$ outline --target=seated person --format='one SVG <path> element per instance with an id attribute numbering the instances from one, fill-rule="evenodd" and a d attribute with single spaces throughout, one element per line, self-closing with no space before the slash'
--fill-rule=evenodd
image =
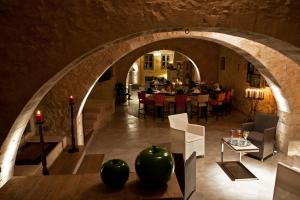
<path id="1" fill-rule="evenodd" d="M 191 93 L 196 94 L 200 94 L 201 92 L 198 88 L 194 87 L 193 90 L 193 92 Z"/>
<path id="2" fill-rule="evenodd" d="M 160 93 L 166 93 L 168 92 L 164 89 L 166 88 L 162 88 L 160 91 Z"/>
<path id="3" fill-rule="evenodd" d="M 165 86 L 165 91 L 167 92 L 171 92 L 172 91 L 171 82 L 169 81 L 168 80 Z"/>
<path id="4" fill-rule="evenodd" d="M 221 91 L 220 85 L 217 81 L 216 83 L 214 83 L 213 87 L 214 91 Z"/>
<path id="5" fill-rule="evenodd" d="M 189 83 L 189 89 L 192 89 L 196 87 L 196 83 L 195 82 L 190 80 Z"/>
<path id="6" fill-rule="evenodd" d="M 152 94 L 153 92 L 153 90 L 149 87 L 146 92 L 148 94 Z"/>
<path id="7" fill-rule="evenodd" d="M 183 95 L 184 93 L 183 89 L 178 89 L 176 92 L 177 95 Z"/>

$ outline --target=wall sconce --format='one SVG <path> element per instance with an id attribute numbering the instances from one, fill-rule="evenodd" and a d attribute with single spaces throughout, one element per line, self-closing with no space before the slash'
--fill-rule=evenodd
<path id="1" fill-rule="evenodd" d="M 247 120 L 248 122 L 253 121 L 256 111 L 257 106 L 259 102 L 259 101 L 264 99 L 264 89 L 262 88 L 246 88 L 245 91 L 245 98 L 249 100 L 250 102 L 250 110 L 247 116 Z"/>

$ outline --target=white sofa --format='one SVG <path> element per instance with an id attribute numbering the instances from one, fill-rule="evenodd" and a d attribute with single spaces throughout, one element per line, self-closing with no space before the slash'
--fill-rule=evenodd
<path id="1" fill-rule="evenodd" d="M 184 155 L 185 159 L 189 158 L 189 157 L 194 151 L 196 152 L 196 156 L 204 156 L 205 154 L 205 127 L 197 124 L 189 124 L 188 121 L 188 117 L 187 113 L 183 113 L 181 114 L 169 115 L 168 118 L 169 118 L 170 126 L 171 128 L 182 131 L 183 132 L 178 132 L 178 134 L 184 134 Z"/>

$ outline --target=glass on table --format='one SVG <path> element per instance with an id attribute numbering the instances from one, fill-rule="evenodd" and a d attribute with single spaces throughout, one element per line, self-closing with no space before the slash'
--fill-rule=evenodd
<path id="1" fill-rule="evenodd" d="M 237 132 L 237 135 L 239 139 L 241 138 L 243 134 L 241 133 L 244 132 L 240 129 L 239 129 L 235 132 Z"/>
<path id="2" fill-rule="evenodd" d="M 244 131 L 243 134 L 244 139 L 247 140 L 248 137 L 250 133 L 250 131 Z"/>
<path id="3" fill-rule="evenodd" d="M 234 136 L 235 136 L 236 130 L 237 129 L 231 129 L 230 132 L 230 143 L 232 144 Z"/>

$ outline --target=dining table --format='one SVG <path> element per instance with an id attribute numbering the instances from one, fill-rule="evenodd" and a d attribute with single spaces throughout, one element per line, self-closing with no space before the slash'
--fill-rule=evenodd
<path id="1" fill-rule="evenodd" d="M 174 95 L 170 94 L 165 94 L 164 92 L 165 100 L 166 104 L 173 103 L 175 103 L 175 93 Z M 146 98 L 147 102 L 152 103 L 154 102 L 154 95 L 152 94 L 148 95 L 146 95 Z M 188 96 L 187 99 L 187 103 L 191 102 L 191 96 Z"/>

